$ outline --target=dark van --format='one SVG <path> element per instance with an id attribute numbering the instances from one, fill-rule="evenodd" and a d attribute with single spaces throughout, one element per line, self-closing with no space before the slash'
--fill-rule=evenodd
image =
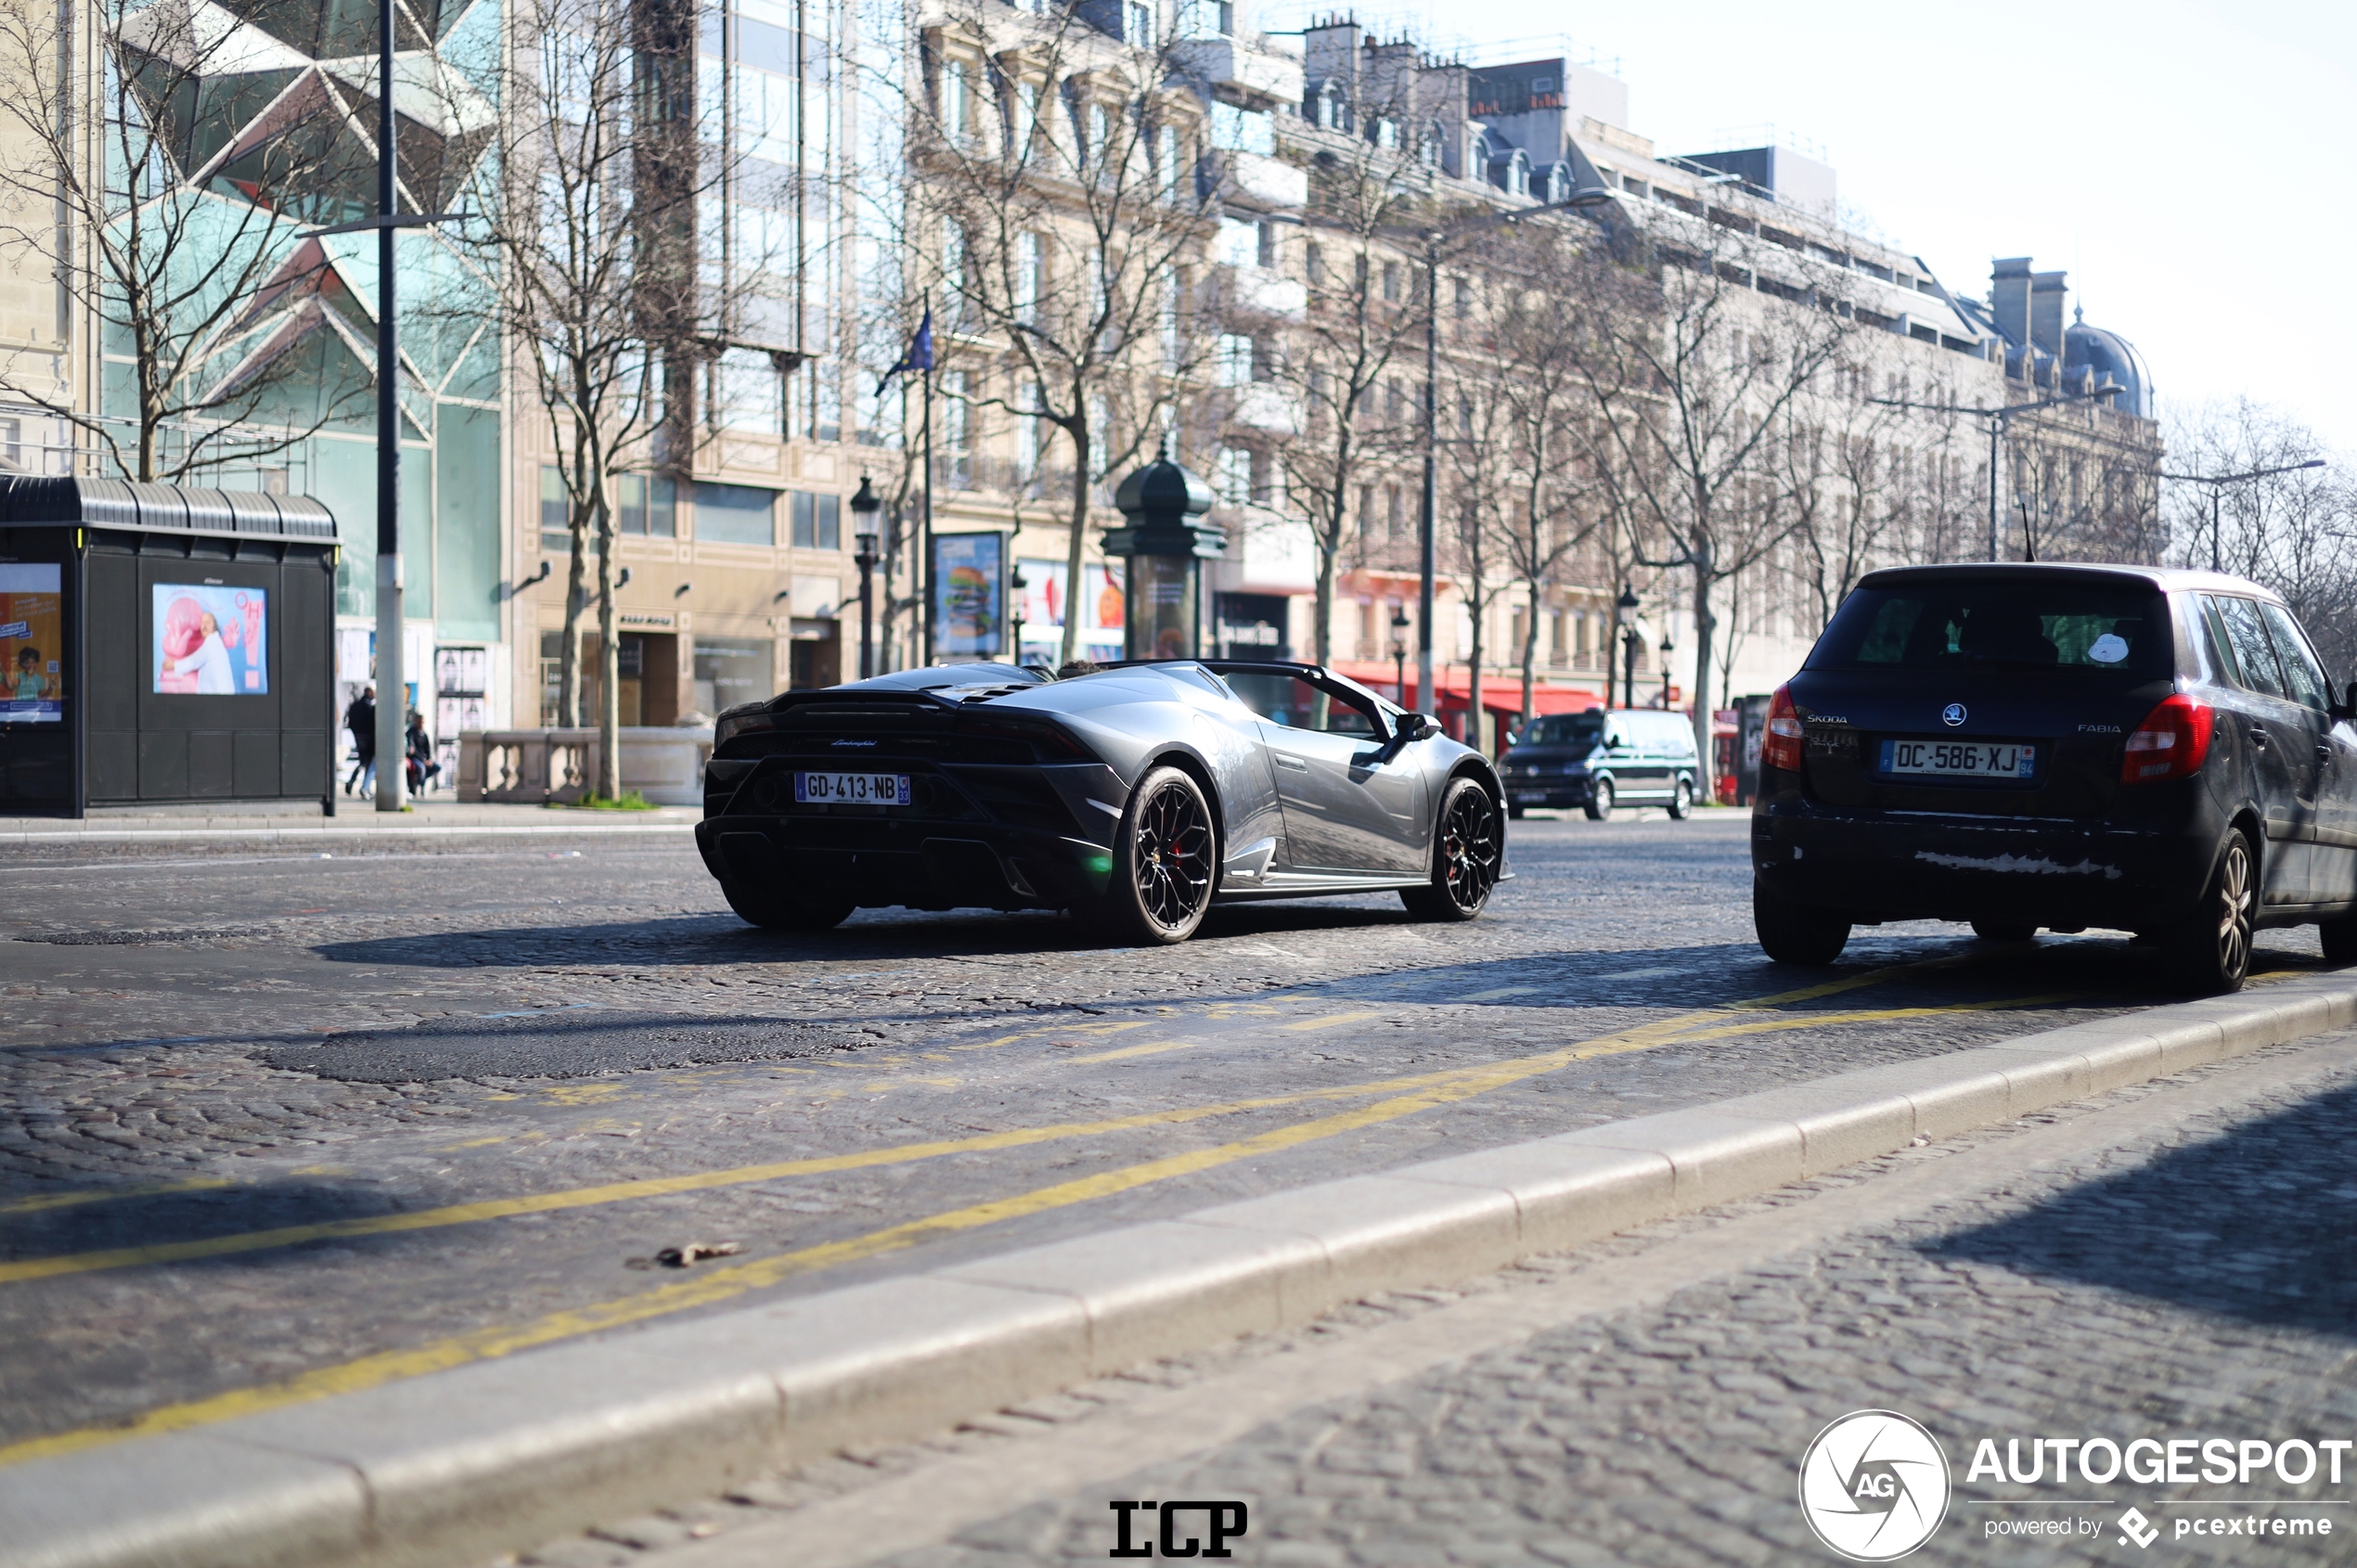
<path id="1" fill-rule="evenodd" d="M 1520 732 L 1501 763 L 1509 816 L 1519 818 L 1526 807 L 1557 808 L 1581 807 L 1593 821 L 1608 819 L 1616 804 L 1657 804 L 1667 807 L 1670 816 L 1683 820 L 1692 811 L 1699 771 L 1690 721 L 1673 711 L 1591 709 L 1582 713 L 1537 717 Z"/>
<path id="2" fill-rule="evenodd" d="M 2255 929 L 2315 922 L 2334 963 L 2357 962 L 2357 736 L 2304 631 L 2277 595 L 2248 582 L 2215 573 L 2112 566 L 1981 564 L 1904 568 L 1870 573 L 1842 604 L 1798 674 L 1772 698 L 1752 827 L 1755 929 L 1771 959 L 1822 965 L 1838 956 L 1853 925 L 1923 919 L 1965 921 L 1984 939 L 2017 942 L 2047 930 L 2121 929 L 2165 949 L 2173 972 L 2196 992 L 2234 991 L 2245 981 Z"/>

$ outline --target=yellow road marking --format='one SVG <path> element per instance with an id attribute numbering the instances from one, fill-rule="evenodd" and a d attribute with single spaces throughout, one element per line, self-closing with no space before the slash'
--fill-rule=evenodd
<path id="1" fill-rule="evenodd" d="M 1177 1108 L 1105 1119 L 1004 1130 L 960 1139 L 931 1140 L 838 1155 L 820 1156 L 397 1213 L 309 1223 L 258 1231 L 0 1263 L 0 1284 L 240 1253 L 328 1240 L 414 1231 L 806 1176 L 879 1167 L 957 1153 L 990 1151 L 1325 1100 L 1401 1093 L 1442 1086 L 1493 1071 L 1491 1067 L 1459 1067 L 1403 1077 L 1312 1088 L 1211 1105 Z M 1586 1057 L 1645 1049 L 1735 1013 L 1758 1010 L 1853 990 L 1955 960 L 1933 960 L 1928 963 L 1900 965 L 1673 1017 L 1577 1046 L 1501 1064 L 1526 1077 Z M 1798 1013 L 1769 1021 L 1769 1027 L 1812 1028 L 1827 1015 Z"/>
<path id="2" fill-rule="evenodd" d="M 1859 1011 L 1795 1015 L 1808 1017 L 1810 1026 L 1862 1022 L 1886 1022 L 1961 1012 L 2019 1009 L 2081 999 L 2092 993 L 2068 992 L 2006 999 Z M 1709 1040 L 1792 1027 L 1782 1018 L 1745 1023 L 1726 1025 L 1681 1035 L 1666 1044 L 1681 1044 Z"/>
<path id="3" fill-rule="evenodd" d="M 1380 1125 L 1548 1073 L 1570 1062 L 1662 1043 L 1699 1015 L 1687 1014 L 1527 1058 L 1427 1076 L 1415 1089 L 1370 1105 L 1259 1134 L 911 1220 L 856 1237 L 717 1268 L 622 1298 L 554 1312 L 520 1325 L 490 1327 L 405 1350 L 380 1353 L 283 1381 L 155 1408 L 119 1425 L 80 1429 L 0 1446 L 0 1466 L 84 1449 L 126 1438 L 178 1431 L 359 1390 L 728 1300 L 801 1275 L 907 1248 L 923 1240 L 1069 1206 Z M 1734 1007 L 1811 997 L 1865 982 L 1838 983 Z M 1806 1027 L 1805 1015 L 1794 1015 L 1793 1027 Z"/>
<path id="4" fill-rule="evenodd" d="M 1101 1053 L 1069 1059 L 1068 1065 L 1090 1064 L 1129 1059 L 1191 1047 L 1206 1043 L 1203 1041 L 1175 1041 L 1160 1043 L 1148 1043 Z"/>
<path id="5" fill-rule="evenodd" d="M 1075 1024 L 1064 1023 L 1050 1027 L 1015 1032 L 985 1041 L 949 1046 L 949 1050 L 965 1051 L 993 1048 L 1026 1040 L 1056 1035 L 1110 1035 L 1147 1026 L 1153 1020 L 1125 1020 Z"/>
<path id="6" fill-rule="evenodd" d="M 213 1190 L 244 1184 L 228 1178 L 203 1177 L 173 1182 L 111 1189 L 34 1195 L 0 1202 L 0 1215 L 29 1214 L 109 1201 Z"/>
<path id="7" fill-rule="evenodd" d="M 1390 1016 L 1380 1011 L 1372 1010 L 1362 1010 L 1324 1017 L 1303 1020 L 1277 1026 L 1282 1032 L 1308 1032 Z"/>

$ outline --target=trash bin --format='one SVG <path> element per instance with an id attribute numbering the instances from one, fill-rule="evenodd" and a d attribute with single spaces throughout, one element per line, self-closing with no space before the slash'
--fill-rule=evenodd
<path id="1" fill-rule="evenodd" d="M 92 808 L 239 802 L 315 801 L 334 811 L 333 577 L 337 552 L 336 521 L 321 504 L 304 497 L 71 478 L 0 480 L 0 814 L 83 816 Z"/>

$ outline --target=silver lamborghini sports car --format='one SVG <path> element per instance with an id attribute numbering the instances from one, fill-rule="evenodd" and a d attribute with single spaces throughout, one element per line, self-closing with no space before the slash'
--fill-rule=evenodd
<path id="1" fill-rule="evenodd" d="M 1209 660 L 1123 663 L 1062 678 L 1002 664 L 940 665 L 821 689 L 792 691 L 720 715 L 696 842 L 732 908 L 757 926 L 810 931 L 834 927 L 858 906 L 1063 908 L 1101 917 L 1123 939 L 1150 944 L 1185 941 L 1215 903 L 1393 890 L 1418 918 L 1457 921 L 1477 916 L 1505 869 L 1501 784 L 1489 760 L 1353 682 L 1312 664 Z"/>

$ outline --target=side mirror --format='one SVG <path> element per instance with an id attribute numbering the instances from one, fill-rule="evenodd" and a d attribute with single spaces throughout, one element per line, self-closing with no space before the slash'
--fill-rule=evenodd
<path id="1" fill-rule="evenodd" d="M 2338 721 L 2348 722 L 2357 719 L 2357 681 L 2351 681 L 2345 689 L 2341 701 L 2331 709 L 2331 716 Z"/>
<path id="2" fill-rule="evenodd" d="M 1429 715 L 1420 713 L 1408 713 L 1401 715 L 1397 726 L 1397 738 L 1405 742 L 1421 741 L 1437 733 L 1437 726 Z"/>

